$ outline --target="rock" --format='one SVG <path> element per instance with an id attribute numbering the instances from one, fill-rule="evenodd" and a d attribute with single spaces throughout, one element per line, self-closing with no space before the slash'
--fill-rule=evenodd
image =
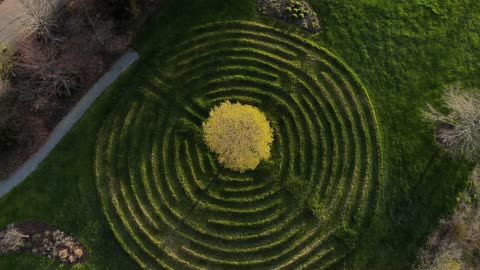
<path id="1" fill-rule="evenodd" d="M 71 255 L 70 257 L 69 255 L 69 259 L 70 263 L 73 263 L 75 260 L 76 259 L 75 256 Z"/>
<path id="2" fill-rule="evenodd" d="M 64 249 L 59 252 L 59 257 L 62 259 L 66 259 L 68 256 L 68 250 L 66 249 Z"/>
<path id="3" fill-rule="evenodd" d="M 74 253 L 77 258 L 81 258 L 83 255 L 83 250 L 79 248 L 76 248 L 74 251 Z"/>

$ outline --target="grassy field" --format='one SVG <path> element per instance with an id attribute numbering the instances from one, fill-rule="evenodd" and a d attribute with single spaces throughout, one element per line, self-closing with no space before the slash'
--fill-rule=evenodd
<path id="1" fill-rule="evenodd" d="M 433 129 L 421 121 L 420 110 L 427 102 L 438 103 L 442 85 L 458 81 L 479 87 L 477 76 L 480 40 L 477 32 L 480 3 L 448 1 L 341 1 L 312 1 L 325 30 L 310 39 L 333 54 L 310 46 L 298 32 L 282 23 L 255 15 L 253 1 L 194 1 L 178 0 L 167 2 L 157 18 L 151 22 L 136 44 L 142 59 L 107 91 L 33 175 L 22 185 L 0 200 L 0 225 L 27 219 L 38 219 L 54 224 L 79 237 L 90 251 L 88 260 L 74 269 L 140 269 L 117 240 L 132 254 L 139 255 L 146 265 L 163 265 L 144 252 L 156 249 L 141 237 L 166 238 L 149 232 L 168 231 L 164 222 L 147 222 L 152 217 L 145 213 L 164 213 L 170 198 L 163 197 L 158 204 L 134 204 L 127 199 L 151 202 L 151 196 L 160 196 L 166 193 L 148 190 L 136 198 L 140 186 L 155 187 L 157 176 L 145 177 L 149 167 L 175 168 L 184 166 L 170 163 L 178 154 L 188 163 L 205 164 L 197 171 L 216 176 L 223 175 L 208 155 L 189 155 L 197 146 L 190 141 L 197 137 L 195 128 L 210 105 L 201 100 L 186 113 L 182 109 L 192 88 L 204 89 L 215 101 L 222 98 L 221 87 L 241 87 L 232 82 L 254 76 L 255 82 L 274 92 L 279 88 L 297 87 L 298 95 L 285 95 L 286 103 L 270 101 L 251 85 L 231 98 L 254 104 L 264 109 L 280 130 L 291 125 L 284 133 L 320 130 L 321 124 L 332 122 L 338 133 L 306 136 L 286 136 L 282 148 L 274 148 L 274 161 L 284 160 L 285 152 L 299 157 L 277 169 L 285 175 L 323 175 L 329 171 L 309 166 L 306 160 L 322 160 L 314 151 L 310 153 L 307 148 L 327 150 L 329 146 L 320 144 L 325 140 L 337 142 L 336 136 L 345 136 L 344 144 L 331 149 L 345 149 L 343 155 L 332 153 L 332 170 L 346 176 L 358 175 L 351 170 L 336 168 L 342 164 L 355 164 L 359 174 L 379 170 L 380 179 L 370 172 L 371 183 L 379 183 L 378 194 L 367 188 L 367 200 L 353 200 L 343 188 L 329 201 L 334 214 L 329 217 L 316 211 L 311 215 L 295 216 L 293 209 L 284 212 L 285 223 L 294 225 L 282 235 L 270 235 L 280 241 L 298 229 L 316 235 L 311 239 L 321 239 L 327 232 L 311 229 L 318 218 L 328 226 L 340 223 L 360 236 L 333 233 L 336 240 L 318 245 L 318 256 L 306 258 L 299 266 L 323 265 L 319 253 L 332 242 L 340 242 L 341 247 L 357 244 L 346 261 L 342 259 L 346 254 L 338 253 L 339 269 L 405 269 L 414 262 L 417 249 L 440 218 L 454 207 L 457 193 L 464 188 L 470 166 L 462 162 L 453 161 L 435 145 L 432 137 Z M 310 79 L 303 70 L 317 67 L 317 59 L 326 60 L 314 75 L 324 74 L 328 83 L 329 75 L 340 83 L 324 87 L 333 91 L 338 88 L 340 95 L 353 94 L 348 106 L 327 106 L 342 103 L 332 95 L 324 108 L 309 89 L 320 79 Z M 0 256 L 0 269 L 57 269 L 62 267 L 46 259 L 25 255 Z M 206 243 L 192 235 L 172 242 L 190 240 L 189 251 L 173 251 L 160 257 L 170 266 L 171 254 L 190 253 L 190 263 L 226 267 L 231 264 L 224 261 L 207 262 L 193 252 Z M 190 213 L 200 221 L 182 220 L 182 224 L 201 224 L 209 216 L 202 216 L 203 211 L 189 212 L 200 192 L 192 189 L 190 194 L 180 194 L 174 208 L 180 213 Z M 218 250 L 209 254 L 229 260 L 237 258 L 259 260 L 251 255 Z M 204 232 L 205 238 L 229 237 L 221 224 Z M 264 191 L 283 190 L 283 184 L 271 181 L 257 189 L 260 202 Z M 255 62 L 240 73 L 233 73 L 227 60 L 245 66 L 248 60 Z M 270 173 L 272 164 L 266 164 L 256 177 L 277 179 Z M 270 77 L 279 66 L 289 67 L 284 79 Z M 225 24 L 196 27 L 224 20 L 248 21 L 248 24 Z M 153 227 L 139 234 L 128 231 L 141 223 Z M 362 86 L 355 77 L 360 79 L 368 93 L 378 122 L 377 126 Z M 202 61 L 228 68 L 214 70 L 202 69 Z M 211 72 L 219 72 L 225 79 L 216 88 Z M 176 172 L 188 179 L 192 172 L 187 165 Z M 162 187 L 177 190 L 190 184 L 181 182 Z M 371 225 L 354 227 L 348 220 L 364 220 Z M 208 52 L 216 55 L 220 62 L 215 63 L 201 55 Z M 173 146 L 171 153 L 162 153 L 160 145 L 165 143 Z M 348 128 L 333 118 L 338 115 L 353 125 Z M 163 179 L 174 178 L 176 173 L 160 170 Z M 354 212 L 357 205 L 367 205 L 365 215 Z M 383 148 L 380 162 L 373 153 L 379 144 Z M 230 186 L 230 190 L 250 191 L 251 186 Z M 125 178 L 137 180 L 122 186 L 115 179 Z M 229 47 L 239 55 L 226 55 L 221 49 Z M 251 44 L 252 50 L 240 50 L 256 38 L 262 40 Z M 274 254 L 286 248 L 279 245 L 269 250 Z M 151 154 L 149 163 L 136 152 Z M 285 109 L 295 116 L 281 120 Z M 290 84 L 296 78 L 313 83 Z M 229 219 L 212 213 L 224 225 Z M 220 198 L 225 194 L 213 189 L 210 193 Z M 223 43 L 215 41 L 216 37 L 235 40 Z M 237 201 L 222 201 L 233 209 Z M 238 239 L 240 244 L 249 247 L 248 239 Z M 170 89 L 180 89 L 176 95 L 169 94 Z M 327 254 L 325 263 L 336 260 Z M 209 191 L 208 182 L 198 184 Z M 341 92 L 350 85 L 354 92 Z M 279 198 L 290 198 L 279 191 Z M 172 78 L 169 73 L 185 75 Z M 326 205 L 317 200 L 310 204 Z M 192 43 L 179 46 L 186 39 Z M 245 59 L 256 53 L 256 59 Z M 246 222 L 254 222 L 254 214 Z M 253 210 L 259 207 L 250 201 Z M 272 199 L 262 205 L 274 204 Z M 273 81 L 271 85 L 258 81 Z M 115 227 L 116 238 L 110 227 Z M 207 36 L 215 31 L 219 35 Z M 307 60 L 313 55 L 313 63 Z M 276 135 L 276 141 L 284 137 Z"/>

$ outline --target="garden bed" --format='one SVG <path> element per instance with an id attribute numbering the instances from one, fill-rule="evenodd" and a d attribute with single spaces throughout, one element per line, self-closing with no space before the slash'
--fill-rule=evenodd
<path id="1" fill-rule="evenodd" d="M 317 33 L 321 31 L 320 22 L 316 12 L 312 8 L 310 4 L 305 0 L 296 1 L 292 0 L 257 0 L 257 9 L 260 14 L 268 15 L 275 18 L 280 19 L 286 22 L 297 26 L 311 33 Z"/>
<path id="2" fill-rule="evenodd" d="M 8 71 L 3 73 L 3 80 L 9 83 L 0 87 L 0 165 L 0 180 L 6 178 L 22 165 L 34 153 L 45 143 L 50 133 L 94 84 L 127 49 L 132 38 L 132 34 L 128 28 L 118 29 L 117 24 L 106 11 L 100 10 L 93 1 L 84 1 L 70 0 L 65 6 L 55 17 L 55 25 L 52 32 L 55 37 L 54 41 L 43 42 L 45 37 L 36 35 L 28 35 L 19 40 L 15 45 L 16 53 L 10 58 L 11 64 Z"/>
<path id="3" fill-rule="evenodd" d="M 2 250 L 2 246 L 0 244 L 0 255 L 7 254 L 11 252 L 30 253 L 37 255 L 46 257 L 50 259 L 54 259 L 62 263 L 73 265 L 83 262 L 87 255 L 87 250 L 80 241 L 56 227 L 39 221 L 26 221 L 9 226 L 0 232 L 0 243 L 3 235 L 9 231 L 13 231 L 17 233 L 18 243 L 16 247 L 9 250 Z"/>

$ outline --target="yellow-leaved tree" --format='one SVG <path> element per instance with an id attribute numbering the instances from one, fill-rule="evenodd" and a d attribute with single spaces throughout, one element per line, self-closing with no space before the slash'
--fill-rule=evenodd
<path id="1" fill-rule="evenodd" d="M 272 130 L 268 121 L 263 113 L 256 107 L 239 103 L 232 103 L 229 101 L 225 101 L 211 110 L 207 121 L 203 123 L 203 130 L 207 146 L 212 152 L 216 153 L 219 161 L 223 166 L 232 170 L 243 172 L 247 170 L 255 169 L 261 161 L 270 157 L 270 147 L 273 140 Z"/>

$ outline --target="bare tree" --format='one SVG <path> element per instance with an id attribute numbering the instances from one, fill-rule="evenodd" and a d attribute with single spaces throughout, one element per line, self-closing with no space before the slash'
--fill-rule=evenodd
<path id="1" fill-rule="evenodd" d="M 54 35 L 54 29 L 57 28 L 57 20 L 56 15 L 57 9 L 53 3 L 49 0 L 19 0 L 20 14 L 19 18 L 21 22 L 23 27 L 23 31 L 26 36 L 30 36 L 33 35 L 41 38 L 47 41 L 57 42 L 60 39 Z"/>
<path id="2" fill-rule="evenodd" d="M 454 156 L 461 156 L 473 161 L 478 161 L 480 158 L 480 90 L 474 89 L 462 89 L 460 85 L 453 85 L 446 88 L 443 98 L 442 97 L 445 107 L 445 112 L 438 110 L 429 104 L 427 108 L 423 113 L 425 118 L 438 126 L 436 135 L 440 143 L 446 147 Z"/>
<path id="3" fill-rule="evenodd" d="M 24 244 L 24 239 L 30 237 L 27 235 L 22 234 L 19 230 L 12 225 L 9 225 L 5 231 L 1 232 L 0 233 L 0 253 L 5 253 L 11 251 L 16 251 L 20 249 Z"/>

